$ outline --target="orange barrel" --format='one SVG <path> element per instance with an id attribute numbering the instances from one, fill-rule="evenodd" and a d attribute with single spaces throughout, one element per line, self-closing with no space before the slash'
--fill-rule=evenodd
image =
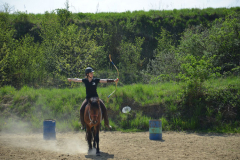
<path id="1" fill-rule="evenodd" d="M 55 141 L 56 137 L 56 133 L 55 129 L 56 125 L 56 121 L 51 119 L 46 119 L 48 120 L 44 120 L 43 125 L 43 138 L 46 140 L 50 140 L 54 139 Z"/>
<path id="2" fill-rule="evenodd" d="M 162 124 L 161 120 L 157 120 L 159 119 L 155 120 L 149 120 L 149 139 L 152 140 L 162 140 Z"/>

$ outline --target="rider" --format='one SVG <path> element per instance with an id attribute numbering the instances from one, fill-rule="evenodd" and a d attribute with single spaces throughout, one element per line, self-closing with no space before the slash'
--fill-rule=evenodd
<path id="1" fill-rule="evenodd" d="M 97 85 L 99 82 L 102 83 L 114 82 L 118 82 L 118 78 L 114 80 L 115 79 L 103 79 L 93 78 L 93 74 L 94 70 L 90 67 L 87 67 L 85 70 L 86 78 L 82 79 L 74 78 L 68 78 L 68 81 L 78 82 L 82 82 L 85 84 L 86 90 L 86 99 L 84 100 L 80 109 L 80 118 L 82 126 L 82 130 L 83 129 L 85 125 L 84 118 L 84 114 L 85 108 L 88 102 L 87 99 L 91 98 L 92 97 L 98 97 L 97 90 Z M 104 123 L 108 128 L 112 128 L 111 127 L 109 124 L 109 122 L 106 108 L 102 100 L 100 99 L 99 98 L 100 106 L 102 111 L 102 115 L 104 119 Z"/>

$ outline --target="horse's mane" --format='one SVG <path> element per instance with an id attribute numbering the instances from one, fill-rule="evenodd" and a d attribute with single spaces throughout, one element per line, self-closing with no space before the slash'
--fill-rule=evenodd
<path id="1" fill-rule="evenodd" d="M 93 98 L 89 99 L 88 101 L 91 106 L 91 107 L 96 108 L 100 107 L 99 106 L 99 104 L 98 101 L 99 103 L 98 99 L 91 99 Z"/>
<path id="2" fill-rule="evenodd" d="M 90 102 L 91 106 L 91 107 L 98 108 L 99 106 L 98 102 Z"/>

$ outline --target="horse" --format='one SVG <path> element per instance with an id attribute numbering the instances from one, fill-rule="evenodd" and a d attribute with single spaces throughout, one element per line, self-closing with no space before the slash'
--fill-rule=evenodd
<path id="1" fill-rule="evenodd" d="M 99 156 L 100 156 L 99 145 L 99 137 L 100 125 L 103 118 L 101 109 L 99 99 L 98 97 L 88 98 L 88 103 L 85 109 L 84 114 L 84 121 L 86 125 L 86 140 L 88 143 L 89 148 L 88 153 L 90 153 L 92 149 L 92 147 L 96 148 L 96 155 Z M 93 144 L 92 146 L 92 142 L 93 140 Z M 97 144 L 97 149 L 96 147 Z"/>

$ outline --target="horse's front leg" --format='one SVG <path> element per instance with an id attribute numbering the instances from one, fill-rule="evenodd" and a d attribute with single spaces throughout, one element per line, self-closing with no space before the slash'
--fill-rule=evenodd
<path id="1" fill-rule="evenodd" d="M 96 132 L 94 139 L 95 141 L 96 139 L 97 146 L 96 151 L 96 155 L 99 156 L 100 156 L 99 142 L 99 137 L 100 123 L 99 125 L 95 127 L 95 134 Z"/>
<path id="2" fill-rule="evenodd" d="M 89 147 L 89 152 L 92 148 L 92 134 L 91 129 L 88 125 L 87 128 L 86 134 Z"/>
<path id="3" fill-rule="evenodd" d="M 92 127 L 95 129 L 93 130 L 92 130 L 94 138 L 93 143 L 93 148 L 96 148 L 96 129 L 95 128 L 97 127 Z"/>

